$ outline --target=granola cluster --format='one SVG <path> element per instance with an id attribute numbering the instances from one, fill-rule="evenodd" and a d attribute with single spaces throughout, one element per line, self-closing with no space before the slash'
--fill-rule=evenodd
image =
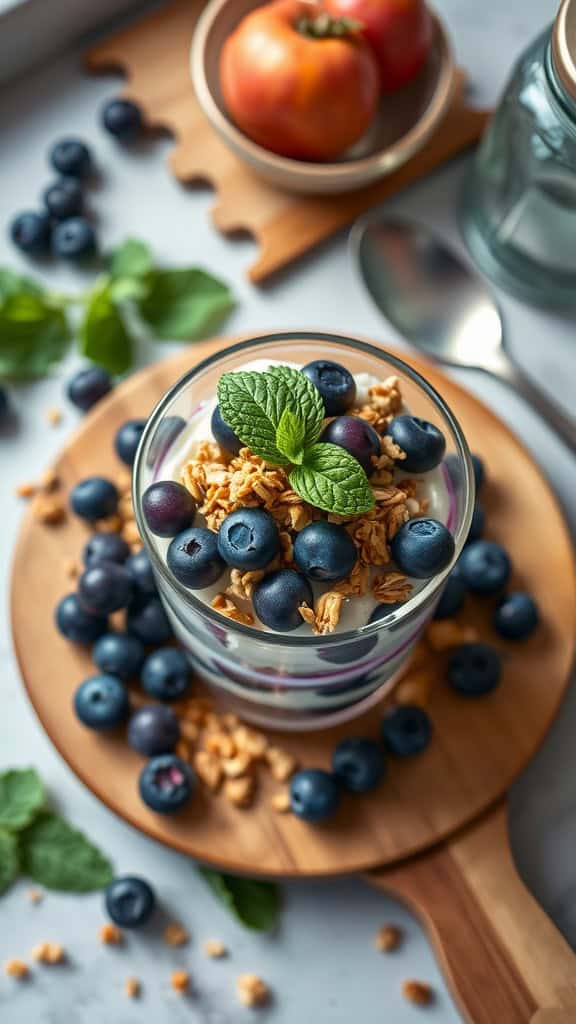
<path id="1" fill-rule="evenodd" d="M 269 465 L 245 447 L 233 457 L 214 442 L 205 440 L 199 443 L 192 458 L 182 467 L 180 481 L 192 495 L 209 529 L 216 531 L 231 512 L 244 507 L 264 508 L 278 523 L 282 553 L 264 570 L 249 572 L 231 569 L 228 585 L 212 599 L 211 606 L 225 616 L 244 625 L 254 625 L 251 600 L 254 587 L 266 573 L 278 568 L 294 567 L 294 538 L 300 530 L 326 514 L 304 501 L 291 487 L 284 468 Z M 426 512 L 427 502 L 417 497 L 415 480 L 394 481 L 394 469 L 406 457 L 390 436 L 383 434 L 380 455 L 374 459 L 375 470 L 370 478 L 376 506 L 364 515 L 345 517 L 328 513 L 327 520 L 345 526 L 357 549 L 357 562 L 349 577 L 338 583 L 319 597 L 314 608 L 303 605 L 300 609 L 301 618 L 318 634 L 329 634 L 337 628 L 346 600 L 370 594 L 379 603 L 397 603 L 409 599 L 411 586 L 406 576 L 388 568 L 391 561 L 390 542 L 406 520 Z M 367 402 L 350 410 L 350 414 L 366 419 L 381 433 L 402 408 L 402 397 L 398 377 L 391 377 L 369 388 Z"/>

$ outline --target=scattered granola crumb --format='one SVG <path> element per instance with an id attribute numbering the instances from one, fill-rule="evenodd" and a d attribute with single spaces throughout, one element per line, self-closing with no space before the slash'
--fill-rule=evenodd
<path id="1" fill-rule="evenodd" d="M 40 478 L 40 485 L 41 489 L 47 492 L 50 492 L 57 489 L 60 485 L 60 481 L 55 469 L 50 468 L 43 472 Z"/>
<path id="2" fill-rule="evenodd" d="M 193 765 L 197 774 L 200 779 L 209 789 L 213 791 L 217 790 L 222 779 L 223 773 L 221 762 L 217 756 L 207 751 L 198 751 L 193 758 Z"/>
<path id="3" fill-rule="evenodd" d="M 188 744 L 185 739 L 180 739 L 177 743 L 175 749 L 175 754 L 183 760 L 188 762 L 190 759 L 190 750 Z"/>
<path id="4" fill-rule="evenodd" d="M 223 760 L 222 767 L 225 776 L 230 779 L 236 779 L 246 775 L 250 770 L 253 760 L 247 752 L 241 750 L 235 757 Z"/>
<path id="5" fill-rule="evenodd" d="M 74 580 L 80 575 L 80 567 L 75 559 L 69 558 L 64 562 L 64 568 L 65 574 L 69 579 Z"/>
<path id="6" fill-rule="evenodd" d="M 123 933 L 116 925 L 111 922 L 106 922 L 101 927 L 99 931 L 99 937 L 101 942 L 106 945 L 120 946 L 123 941 Z"/>
<path id="7" fill-rule="evenodd" d="M 205 750 L 226 759 L 232 758 L 236 752 L 236 746 L 234 740 L 227 732 L 215 731 L 207 734 L 204 741 Z"/>
<path id="8" fill-rule="evenodd" d="M 440 652 L 462 644 L 476 641 L 478 638 L 477 630 L 471 626 L 465 626 L 454 619 L 444 619 L 446 620 L 433 621 L 428 627 L 426 633 L 426 639 L 434 651 Z"/>
<path id="9" fill-rule="evenodd" d="M 32 959 L 47 965 L 54 965 L 62 963 L 66 958 L 64 949 L 60 944 L 51 942 L 43 942 L 36 945 L 31 951 L 30 955 Z"/>
<path id="10" fill-rule="evenodd" d="M 293 775 L 297 768 L 297 763 L 295 758 L 290 754 L 276 747 L 270 747 L 266 753 L 266 759 L 269 766 L 272 776 L 276 781 L 285 782 Z"/>
<path id="11" fill-rule="evenodd" d="M 141 993 L 141 985 L 139 980 L 133 976 L 126 979 L 124 986 L 124 993 L 128 998 L 135 999 L 139 997 Z"/>
<path id="12" fill-rule="evenodd" d="M 61 410 L 56 407 L 52 407 L 47 410 L 45 415 L 46 421 L 49 425 L 53 427 L 57 427 L 62 421 L 63 415 Z"/>
<path id="13" fill-rule="evenodd" d="M 190 977 L 189 972 L 183 969 L 178 969 L 172 972 L 170 980 L 171 987 L 179 994 L 182 995 L 186 994 L 189 990 L 190 984 Z"/>
<path id="14" fill-rule="evenodd" d="M 235 806 L 242 808 L 248 807 L 252 802 L 255 790 L 255 784 L 253 776 L 244 776 L 239 778 L 227 779 L 224 785 L 224 794 L 227 800 Z"/>
<path id="15" fill-rule="evenodd" d="M 232 735 L 238 751 L 243 751 L 253 758 L 258 759 L 265 756 L 268 745 L 268 739 L 266 735 L 243 725 L 235 729 Z"/>
<path id="16" fill-rule="evenodd" d="M 415 980 L 409 979 L 402 982 L 402 994 L 406 1000 L 417 1005 L 423 1006 L 430 1005 L 434 999 L 434 992 L 429 984 Z"/>
<path id="17" fill-rule="evenodd" d="M 43 891 L 35 888 L 29 888 L 26 893 L 27 898 L 30 903 L 36 905 L 42 902 L 44 895 Z"/>
<path id="18" fill-rule="evenodd" d="M 30 498 L 36 493 L 37 487 L 35 483 L 31 482 L 24 482 L 16 486 L 15 491 L 16 496 L 26 499 Z"/>
<path id="19" fill-rule="evenodd" d="M 40 522 L 47 525 L 58 525 L 66 518 L 66 507 L 61 497 L 56 495 L 39 492 L 35 496 L 32 502 L 32 510 L 35 518 Z"/>
<path id="20" fill-rule="evenodd" d="M 415 672 L 410 671 L 406 677 L 400 681 L 394 691 L 394 699 L 397 704 L 408 705 L 415 705 L 424 708 L 429 704 L 430 698 L 430 693 L 433 681 L 432 674 L 429 667 Z"/>
<path id="21" fill-rule="evenodd" d="M 375 944 L 378 951 L 387 953 L 397 949 L 401 945 L 403 938 L 403 933 L 396 925 L 385 925 L 378 930 L 375 939 Z"/>
<path id="22" fill-rule="evenodd" d="M 29 969 L 26 963 L 18 959 L 10 959 L 5 962 L 4 966 L 5 974 L 19 980 L 23 980 L 27 978 L 29 974 Z"/>
<path id="23" fill-rule="evenodd" d="M 225 957 L 227 954 L 227 949 L 222 941 L 214 939 L 208 939 L 203 944 L 203 949 L 206 956 L 217 959 Z"/>
<path id="24" fill-rule="evenodd" d="M 271 805 L 277 813 L 286 813 L 290 811 L 291 805 L 289 790 L 286 788 L 273 794 L 271 798 Z"/>
<path id="25" fill-rule="evenodd" d="M 169 923 L 164 930 L 163 936 L 164 940 L 167 945 L 177 947 L 185 945 L 188 943 L 190 937 L 188 932 L 181 923 L 175 921 Z"/>
<path id="26" fill-rule="evenodd" d="M 101 519 L 94 523 L 94 528 L 96 532 L 109 532 L 113 533 L 120 532 L 123 526 L 123 519 L 118 515 L 114 515 L 112 516 Z"/>
<path id="27" fill-rule="evenodd" d="M 251 974 L 246 974 L 238 977 L 236 985 L 237 998 L 241 1004 L 247 1007 L 261 1006 L 268 1002 L 270 993 L 266 983 L 258 976 Z"/>

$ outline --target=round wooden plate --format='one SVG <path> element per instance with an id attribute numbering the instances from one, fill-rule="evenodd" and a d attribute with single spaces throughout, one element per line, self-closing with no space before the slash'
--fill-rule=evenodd
<path id="1" fill-rule="evenodd" d="M 416 759 L 390 764 L 387 779 L 374 795 L 344 801 L 337 818 L 327 826 L 313 828 L 290 816 L 273 812 L 265 791 L 250 810 L 235 809 L 222 798 L 198 794 L 189 810 L 171 820 L 157 816 L 142 804 L 137 793 L 137 776 L 143 762 L 121 739 L 98 736 L 81 727 L 73 715 L 70 698 L 78 682 L 95 671 L 88 653 L 60 638 L 53 625 L 53 610 L 61 596 L 72 588 L 63 569 L 67 558 L 78 557 L 87 529 L 72 515 L 62 527 L 43 527 L 29 514 L 25 517 L 15 555 L 12 584 L 13 630 L 17 654 L 30 699 L 49 737 L 74 771 L 106 805 L 143 832 L 197 859 L 234 871 L 282 876 L 327 875 L 360 871 L 390 864 L 429 847 L 464 826 L 501 797 L 541 743 L 560 705 L 573 655 L 576 600 L 571 541 L 553 492 L 523 446 L 486 407 L 435 368 L 410 357 L 409 361 L 440 390 L 460 420 L 471 446 L 485 458 L 489 479 L 483 499 L 488 510 L 489 535 L 507 545 L 515 565 L 514 584 L 536 594 L 544 624 L 526 644 L 501 646 L 505 653 L 504 681 L 495 693 L 481 700 L 460 699 L 439 681 L 430 706 L 436 734 L 430 748 Z M 114 475 L 119 470 L 112 448 L 113 432 L 127 417 L 146 416 L 166 388 L 195 362 L 226 343 L 220 339 L 193 347 L 132 377 L 94 410 L 65 448 L 55 467 L 65 487 L 90 474 Z M 305 765 L 328 766 L 334 743 L 344 734 L 377 734 L 379 714 L 376 709 L 360 720 L 329 732 L 281 736 L 279 741 Z M 489 607 L 472 605 L 468 616 L 489 636 Z"/>

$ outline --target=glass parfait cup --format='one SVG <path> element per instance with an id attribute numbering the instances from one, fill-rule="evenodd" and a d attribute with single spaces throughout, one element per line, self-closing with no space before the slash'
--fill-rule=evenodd
<path id="1" fill-rule="evenodd" d="M 246 720 L 270 728 L 301 730 L 331 726 L 363 712 L 390 691 L 406 667 L 413 648 L 433 614 L 451 566 L 429 580 L 418 581 L 410 599 L 380 620 L 349 631 L 320 635 L 301 635 L 299 630 L 284 634 L 242 624 L 223 616 L 202 599 L 202 591 L 193 592 L 175 580 L 164 560 L 167 542 L 149 532 L 142 511 L 142 494 L 152 482 L 163 479 L 162 469 L 180 433 L 215 396 L 217 382 L 223 373 L 238 370 L 257 358 L 303 365 L 315 359 L 330 359 L 345 365 L 354 375 L 367 372 L 380 380 L 395 374 L 400 380 L 404 403 L 411 413 L 429 420 L 441 429 L 446 439 L 446 456 L 440 468 L 447 496 L 446 524 L 455 538 L 454 562 L 462 550 L 470 525 L 474 500 L 473 470 L 465 437 L 451 410 L 428 382 L 395 355 L 354 338 L 311 331 L 275 333 L 243 340 L 202 361 L 171 387 L 158 403 L 149 418 L 136 457 L 133 476 L 133 500 L 138 525 L 152 564 L 161 598 L 177 639 L 186 651 L 196 673 L 223 704 Z"/>

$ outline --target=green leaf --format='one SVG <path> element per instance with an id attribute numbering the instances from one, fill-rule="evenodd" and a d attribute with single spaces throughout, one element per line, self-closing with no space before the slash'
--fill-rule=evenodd
<path id="1" fill-rule="evenodd" d="M 302 463 L 304 455 L 305 425 L 304 420 L 290 409 L 284 408 L 276 433 L 276 445 L 279 451 L 288 458 L 291 463 L 298 464 Z"/>
<path id="2" fill-rule="evenodd" d="M 127 301 L 137 302 L 143 299 L 148 293 L 148 286 L 146 282 L 146 278 L 139 278 L 121 277 L 112 280 L 109 287 L 110 299 L 115 303 L 121 303 Z"/>
<path id="3" fill-rule="evenodd" d="M 303 464 L 294 468 L 289 477 L 293 489 L 306 501 L 318 508 L 344 516 L 361 514 L 373 508 L 375 503 L 374 496 L 365 472 L 356 459 L 346 451 L 337 445 L 322 443 L 314 446 L 306 452 Z"/>
<path id="4" fill-rule="evenodd" d="M 161 340 L 194 340 L 209 334 L 217 329 L 234 304 L 232 293 L 224 283 L 203 270 L 192 268 L 186 269 L 152 271 L 148 278 L 149 288 L 148 295 L 139 302 L 138 307 L 141 315 Z"/>
<path id="5" fill-rule="evenodd" d="M 41 779 L 33 768 L 8 770 L 0 774 L 0 829 L 11 831 L 18 831 L 28 826 L 34 819 L 45 803 L 45 793 Z"/>
<path id="6" fill-rule="evenodd" d="M 286 366 L 271 366 L 267 372 L 274 377 L 282 380 L 288 386 L 290 398 L 290 407 L 304 421 L 305 429 L 303 446 L 307 448 L 312 446 L 318 439 L 326 413 L 323 399 L 319 391 L 308 377 L 299 370 Z"/>
<path id="7" fill-rule="evenodd" d="M 0 268 L 0 306 L 9 295 L 23 292 L 26 293 L 41 296 L 43 292 L 42 288 L 30 278 L 16 273 L 7 268 Z"/>
<path id="8" fill-rule="evenodd" d="M 112 300 L 110 292 L 110 284 L 107 280 L 90 298 L 80 330 L 80 349 L 83 355 L 115 375 L 124 373 L 133 365 L 133 340 Z"/>
<path id="9" fill-rule="evenodd" d="M 111 865 L 101 852 L 80 832 L 72 828 L 65 820 L 54 814 L 46 814 L 39 818 L 21 834 L 21 852 L 22 870 L 37 882 L 49 889 L 78 892 L 87 892 L 103 888 L 113 879 L 113 873 Z"/>
<path id="10" fill-rule="evenodd" d="M 11 884 L 17 877 L 19 873 L 18 841 L 16 836 L 7 831 L 0 829 L 0 894 L 6 891 Z"/>
<path id="11" fill-rule="evenodd" d="M 247 927 L 257 931 L 270 931 L 276 923 L 280 911 L 281 899 L 279 887 L 271 883 L 220 873 L 207 868 L 198 868 L 218 899 L 226 905 L 235 917 Z"/>
<path id="12" fill-rule="evenodd" d="M 49 297 L 25 288 L 19 291 L 10 291 L 5 297 L 0 310 L 0 377 L 24 379 L 45 375 L 52 366 L 60 362 L 68 349 L 71 337 L 69 327 L 63 310 L 51 307 Z M 4 288 L 8 279 L 4 278 Z"/>
<path id="13" fill-rule="evenodd" d="M 240 371 L 223 374 L 218 383 L 217 392 L 220 412 L 225 422 L 255 454 L 275 465 L 287 465 L 291 461 L 280 452 L 276 444 L 276 434 L 284 409 L 290 405 L 289 389 L 281 377 L 273 377 L 269 374 L 252 371 Z"/>
<path id="14" fill-rule="evenodd" d="M 112 252 L 109 262 L 109 270 L 113 278 L 137 278 L 147 274 L 153 269 L 152 254 L 148 245 L 140 240 L 128 238 L 122 245 Z"/>

